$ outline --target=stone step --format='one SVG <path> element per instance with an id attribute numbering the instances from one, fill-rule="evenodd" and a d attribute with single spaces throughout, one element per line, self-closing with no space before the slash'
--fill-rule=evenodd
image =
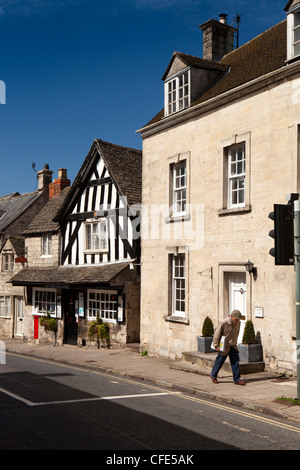
<path id="1" fill-rule="evenodd" d="M 140 353 L 140 343 L 128 343 L 125 345 L 125 349 L 133 352 Z"/>
<path id="2" fill-rule="evenodd" d="M 174 368 L 178 368 L 182 367 L 182 370 L 186 370 L 192 372 L 203 373 L 203 375 L 207 375 L 205 373 L 207 370 L 209 372 L 213 365 L 217 354 L 216 352 L 208 353 L 202 353 L 195 351 L 189 352 L 182 352 L 182 361 L 177 362 Z M 248 374 L 262 372 L 264 371 L 264 361 L 258 362 L 240 362 L 240 370 L 241 374 Z M 223 371 L 231 373 L 231 368 L 229 358 L 227 358 L 222 368 Z M 194 367 L 187 367 L 191 365 Z"/>

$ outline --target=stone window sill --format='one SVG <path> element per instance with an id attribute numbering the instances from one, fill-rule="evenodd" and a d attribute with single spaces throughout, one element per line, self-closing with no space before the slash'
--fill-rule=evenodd
<path id="1" fill-rule="evenodd" d="M 166 321 L 180 323 L 184 324 L 189 325 L 189 320 L 183 317 L 176 316 L 172 315 L 168 316 L 165 316 L 164 319 Z"/>
<path id="2" fill-rule="evenodd" d="M 250 205 L 248 205 L 246 206 L 234 208 L 222 209 L 218 210 L 218 215 L 220 216 L 233 215 L 243 213 L 251 212 L 252 208 Z"/>

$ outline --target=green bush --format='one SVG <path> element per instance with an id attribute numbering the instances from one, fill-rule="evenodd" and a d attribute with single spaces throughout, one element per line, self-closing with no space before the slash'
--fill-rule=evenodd
<path id="1" fill-rule="evenodd" d="M 48 316 L 46 317 L 41 317 L 40 320 L 40 325 L 44 327 L 46 331 L 58 332 L 57 331 L 57 320 L 54 318 L 48 317 Z"/>
<path id="2" fill-rule="evenodd" d="M 101 318 L 97 314 L 97 319 L 94 321 L 90 323 L 89 327 L 88 336 L 90 340 L 96 339 L 98 347 L 99 349 L 100 347 L 100 342 L 101 342 L 105 343 L 107 347 L 109 347 L 110 337 L 110 329 L 108 324 L 103 322 Z"/>
<path id="3" fill-rule="evenodd" d="M 212 320 L 207 316 L 204 321 L 203 323 L 202 332 L 202 336 L 205 337 L 210 337 L 214 335 L 214 328 Z"/>
<path id="4" fill-rule="evenodd" d="M 244 344 L 254 344 L 256 343 L 255 334 L 253 323 L 251 320 L 246 321 L 246 322 L 242 340 L 243 345 Z"/>

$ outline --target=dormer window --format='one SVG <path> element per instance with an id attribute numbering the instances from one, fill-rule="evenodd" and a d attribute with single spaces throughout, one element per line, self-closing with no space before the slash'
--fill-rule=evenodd
<path id="1" fill-rule="evenodd" d="M 168 115 L 175 113 L 189 107 L 190 103 L 190 72 L 191 71 L 187 70 L 183 72 L 172 78 L 165 83 L 165 114 Z"/>
<path id="2" fill-rule="evenodd" d="M 300 9 L 298 8 L 293 11 L 289 12 L 287 16 L 287 59 L 290 60 L 296 57 L 300 57 Z"/>
<path id="3" fill-rule="evenodd" d="M 292 16 L 294 16 L 293 35 L 293 55 L 294 57 L 299 55 L 300 53 L 300 11 L 299 11 Z"/>

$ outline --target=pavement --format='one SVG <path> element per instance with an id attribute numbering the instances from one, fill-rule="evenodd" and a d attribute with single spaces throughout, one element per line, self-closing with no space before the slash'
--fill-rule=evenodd
<path id="1" fill-rule="evenodd" d="M 168 388 L 201 398 L 221 402 L 248 410 L 258 412 L 283 420 L 300 424 L 300 406 L 291 404 L 290 402 L 279 400 L 280 397 L 297 398 L 297 381 L 296 377 L 288 378 L 267 371 L 243 375 L 246 385 L 238 386 L 233 384 L 231 373 L 224 371 L 219 374 L 219 384 L 213 384 L 209 376 L 210 369 L 187 363 L 183 361 L 146 355 L 142 357 L 138 348 L 112 349 L 88 347 L 80 347 L 67 345 L 57 346 L 29 343 L 14 339 L 5 339 L 5 353 L 10 354 L 16 354 L 83 368 L 141 381 L 145 383 Z"/>

